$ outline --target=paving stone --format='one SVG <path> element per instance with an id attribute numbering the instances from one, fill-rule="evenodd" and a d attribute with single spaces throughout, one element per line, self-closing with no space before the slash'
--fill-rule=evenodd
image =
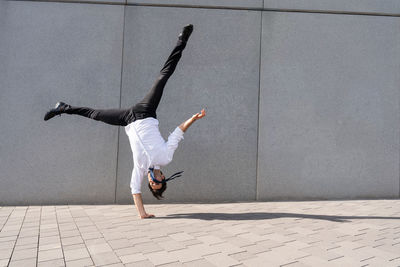
<path id="1" fill-rule="evenodd" d="M 199 266 L 230 265 L 228 261 L 235 260 L 234 266 L 362 266 L 400 266 L 400 227 L 397 220 L 388 220 L 387 218 L 400 217 L 400 200 L 370 200 L 366 201 L 262 202 L 253 203 L 195 204 L 186 205 L 182 204 L 154 205 L 150 208 L 165 217 L 169 214 L 211 213 L 229 214 L 250 213 L 268 210 L 272 217 L 264 220 L 211 220 L 175 218 L 171 219 L 141 220 L 137 218 L 136 211 L 132 205 L 77 206 L 64 206 L 22 207 L 8 209 L 10 218 L 0 233 L 0 267 L 8 265 L 15 244 L 12 264 L 27 264 L 34 259 L 36 264 L 35 250 L 39 249 L 39 265 L 62 265 L 64 260 L 61 246 L 68 266 L 103 265 L 125 266 Z M 164 225 L 169 225 L 165 231 L 154 231 Z M 91 252 L 98 263 L 90 259 Z M 40 226 L 40 243 L 37 235 Z M 164 257 L 153 258 L 153 254 Z M 0 226 L 2 219 L 0 206 Z M 42 209 L 42 217 L 40 221 L 40 209 Z M 218 257 L 224 258 L 218 263 Z M 278 217 L 272 214 L 283 214 Z M 23 234 L 18 236 L 20 229 Z M 83 231 L 82 237 L 79 230 Z"/>
<path id="2" fill-rule="evenodd" d="M 0 260 L 0 266 L 3 267 L 7 267 L 8 265 L 9 259 L 2 259 L 4 260 Z"/>
<path id="3" fill-rule="evenodd" d="M 182 263 L 178 262 L 174 262 L 170 263 L 159 265 L 156 267 L 180 267 L 184 266 Z"/>
<path id="4" fill-rule="evenodd" d="M 62 246 L 66 246 L 70 245 L 83 243 L 83 239 L 79 236 L 75 236 L 73 237 L 62 238 L 61 240 Z"/>
<path id="5" fill-rule="evenodd" d="M 246 251 L 246 248 L 244 247 L 238 247 L 229 243 L 225 242 L 223 243 L 221 243 L 210 245 L 211 249 L 212 248 L 216 251 L 221 252 L 227 254 L 233 254 Z"/>
<path id="6" fill-rule="evenodd" d="M 208 267 L 217 266 L 208 261 L 204 259 L 200 259 L 200 260 L 191 261 L 189 262 L 183 263 L 183 266 L 188 267 Z"/>
<path id="7" fill-rule="evenodd" d="M 71 230 L 67 231 L 61 231 L 60 235 L 62 239 L 63 238 L 70 237 L 79 236 L 80 234 L 81 233 L 77 230 Z"/>
<path id="8" fill-rule="evenodd" d="M 90 256 L 86 248 L 77 248 L 79 249 L 64 250 L 64 256 L 66 261 L 71 261 L 79 259 L 87 258 L 90 257 Z"/>
<path id="9" fill-rule="evenodd" d="M 187 249 L 175 250 L 170 252 L 170 255 L 172 255 L 172 257 L 178 260 L 183 263 L 200 259 L 202 258 L 201 252 L 199 251 L 193 250 L 186 248 Z"/>
<path id="10" fill-rule="evenodd" d="M 40 231 L 40 235 L 41 239 L 43 237 L 58 236 L 59 236 L 59 232 L 58 229 L 55 229 L 51 230 L 42 230 Z"/>
<path id="11" fill-rule="evenodd" d="M 162 251 L 163 250 L 157 243 L 151 242 L 147 242 L 145 243 L 141 243 L 137 244 L 134 246 L 134 250 L 135 252 L 139 252 L 144 254 L 152 252 Z"/>
<path id="12" fill-rule="evenodd" d="M 26 259 L 15 261 L 10 261 L 8 267 L 35 267 L 36 265 L 36 257 L 34 258 Z"/>
<path id="13" fill-rule="evenodd" d="M 104 266 L 111 267 L 125 267 L 125 265 L 121 263 L 116 263 L 114 264 L 110 264 Z"/>
<path id="14" fill-rule="evenodd" d="M 146 260 L 149 258 L 145 256 L 141 253 L 136 253 L 134 254 L 130 254 L 122 256 L 119 256 L 120 259 L 123 264 L 127 264 L 129 263 L 141 261 Z"/>
<path id="15" fill-rule="evenodd" d="M 126 247 L 128 248 L 117 249 L 113 251 L 119 256 L 119 257 L 132 254 L 138 253 L 136 248 L 134 247 Z"/>
<path id="16" fill-rule="evenodd" d="M 310 253 L 299 250 L 294 249 L 291 247 L 286 246 L 282 246 L 280 247 L 272 248 L 271 250 L 276 253 L 281 254 L 279 255 L 284 255 L 284 257 L 291 261 L 295 261 L 298 259 L 311 255 Z"/>
<path id="17" fill-rule="evenodd" d="M 53 260 L 41 262 L 38 262 L 38 267 L 62 267 L 66 266 L 64 260 L 65 259 L 56 259 L 58 260 Z"/>
<path id="18" fill-rule="evenodd" d="M 225 239 L 225 241 L 239 247 L 242 247 L 251 245 L 255 245 L 255 243 L 245 239 L 238 237 L 234 236 L 236 237 L 232 237 Z"/>
<path id="19" fill-rule="evenodd" d="M 0 252 L 0 259 L 9 259 L 11 257 L 13 249 L 11 246 L 10 248 L 6 249 L 1 249 Z"/>
<path id="20" fill-rule="evenodd" d="M 131 246 L 131 244 L 128 239 L 115 239 L 113 240 L 109 240 L 108 243 L 112 248 L 112 249 L 116 250 L 114 249 L 125 248 Z"/>
<path id="21" fill-rule="evenodd" d="M 0 237 L 0 243 L 1 243 L 9 241 L 16 241 L 18 236 L 19 235 L 10 235 L 12 236 L 8 236 Z M 0 232 L 0 235 L 4 233 L 2 232 Z"/>
<path id="22" fill-rule="evenodd" d="M 11 261 L 16 261 L 24 259 L 35 258 L 36 258 L 37 254 L 37 250 L 36 248 L 32 248 L 30 249 L 18 250 L 14 250 L 12 256 Z"/>
<path id="23" fill-rule="evenodd" d="M 89 249 L 90 254 L 98 254 L 106 252 L 112 252 L 113 250 L 109 244 L 107 243 L 98 243 L 100 244 L 87 245 L 88 251 Z"/>
<path id="24" fill-rule="evenodd" d="M 86 248 L 86 245 L 83 243 L 79 243 L 81 244 L 77 244 L 65 246 L 61 247 L 63 248 L 63 251 L 78 249 L 82 248 Z"/>
<path id="25" fill-rule="evenodd" d="M 93 266 L 94 264 L 91 258 L 85 258 L 81 259 L 72 261 L 66 261 L 66 266 L 69 267 L 78 267 L 89 266 Z"/>
<path id="26" fill-rule="evenodd" d="M 85 240 L 95 239 L 103 237 L 101 233 L 96 231 L 96 232 L 81 233 L 82 238 Z"/>
<path id="27" fill-rule="evenodd" d="M 329 261 L 330 260 L 335 259 L 341 256 L 343 256 L 339 253 L 335 253 L 330 250 L 328 251 L 317 246 L 313 246 L 306 248 L 298 250 L 300 251 L 310 254 Z"/>
<path id="28" fill-rule="evenodd" d="M 125 267 L 152 267 L 156 266 L 149 261 L 147 260 L 142 261 L 136 262 L 125 264 Z"/>
<path id="29" fill-rule="evenodd" d="M 172 239 L 168 237 L 163 239 L 167 241 L 156 241 L 153 239 L 155 243 L 162 248 L 167 251 L 170 251 L 182 249 L 186 247 L 186 246 L 181 243 L 183 242 L 179 242 Z"/>
<path id="30" fill-rule="evenodd" d="M 12 249 L 15 245 L 15 241 L 7 241 L 5 242 L 0 242 L 0 250 L 6 249 L 10 249 L 10 248 Z"/>
<path id="31" fill-rule="evenodd" d="M 58 242 L 56 243 L 43 245 L 39 244 L 39 249 L 40 251 L 44 250 L 48 250 L 53 249 L 61 248 L 61 242 Z"/>
<path id="32" fill-rule="evenodd" d="M 244 261 L 242 260 L 249 259 L 255 257 L 255 255 L 250 253 L 246 251 L 243 252 L 241 252 L 227 255 L 239 261 Z"/>
<path id="33" fill-rule="evenodd" d="M 171 238 L 177 241 L 185 241 L 189 240 L 194 239 L 193 236 L 190 235 L 185 233 L 176 233 L 178 234 L 173 234 L 169 235 Z"/>
<path id="34" fill-rule="evenodd" d="M 16 245 L 21 245 L 34 244 L 38 244 L 38 238 L 36 237 L 27 237 L 23 238 L 18 238 Z"/>
<path id="35" fill-rule="evenodd" d="M 40 251 L 38 253 L 38 260 L 39 262 L 44 261 L 52 260 L 57 259 L 62 259 L 63 257 L 63 253 L 61 249 L 54 249 L 50 250 Z"/>
<path id="36" fill-rule="evenodd" d="M 96 266 L 113 264 L 114 263 L 119 263 L 120 261 L 116 254 L 112 251 L 110 252 L 108 252 L 96 254 L 91 255 L 93 261 Z"/>
<path id="37" fill-rule="evenodd" d="M 219 254 L 208 255 L 204 257 L 207 260 L 217 266 L 221 266 L 222 267 L 226 266 L 226 267 L 235 265 L 240 264 L 240 262 L 233 258 L 228 256 L 227 255 L 222 253 L 217 253 Z"/>
<path id="38" fill-rule="evenodd" d="M 197 238 L 200 242 L 201 241 L 206 244 L 210 245 L 214 244 L 223 243 L 224 241 L 224 240 L 218 237 L 210 235 L 204 235 L 206 236 L 201 236 Z"/>
<path id="39" fill-rule="evenodd" d="M 155 265 L 161 265 L 178 261 L 178 259 L 171 254 L 166 251 L 161 251 L 157 252 L 146 254 L 146 257 Z"/>

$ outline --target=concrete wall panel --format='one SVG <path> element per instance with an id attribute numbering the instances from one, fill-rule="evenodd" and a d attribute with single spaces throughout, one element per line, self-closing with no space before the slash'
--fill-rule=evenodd
<path id="1" fill-rule="evenodd" d="M 100 107 L 118 107 L 120 98 L 121 57 L 122 51 L 123 7 L 115 6 L 55 3 L 7 2 L 0 18 L 2 24 L 0 50 L 1 65 L 0 82 L 0 149 L 1 153 L 0 164 L 1 175 L 0 184 L 0 204 L 23 204 L 112 203 L 115 197 L 116 164 L 118 128 L 107 125 L 80 117 L 64 116 L 55 118 L 47 122 L 42 121 L 45 112 L 59 100 L 76 105 Z"/>
<path id="2" fill-rule="evenodd" d="M 386 0 L 384 1 L 376 0 L 309 0 L 303 1 L 291 0 L 264 0 L 264 9 L 279 9 L 294 10 L 315 11 L 319 11 L 350 12 L 364 12 L 386 14 L 400 14 L 400 1 L 396 0 Z"/>
<path id="3" fill-rule="evenodd" d="M 400 32 L 400 22 L 399 18 L 364 16 L 263 12 L 263 22 L 261 76 L 258 176 L 258 199 L 350 198 L 377 197 L 399 197 L 399 126 L 400 112 L 399 108 Z"/>
<path id="4" fill-rule="evenodd" d="M 244 8 L 242 9 L 250 8 L 254 8 L 261 9 L 263 6 L 263 0 L 167 0 L 163 1 L 157 0 L 127 0 L 127 4 L 150 5 L 168 5 L 189 6 L 193 6 L 210 7 L 233 8 Z"/>
<path id="5" fill-rule="evenodd" d="M 139 101 L 151 87 L 161 68 L 176 42 L 178 34 L 184 25 L 190 23 L 196 26 L 176 71 L 167 84 L 157 113 L 161 132 L 165 138 L 182 122 L 205 107 L 208 113 L 205 119 L 196 123 L 189 129 L 175 154 L 173 162 L 165 168 L 167 176 L 178 170 L 185 170 L 184 176 L 171 182 L 166 192 L 166 201 L 202 201 L 255 200 L 258 98 L 261 13 L 252 11 L 216 10 L 146 7 L 127 7 L 126 12 L 122 106 L 128 107 Z M 122 130 L 120 136 L 117 201 L 121 203 L 131 201 L 129 184 L 132 167 L 132 159 L 127 136 Z M 154 201 L 143 182 L 143 190 L 145 202 Z"/>

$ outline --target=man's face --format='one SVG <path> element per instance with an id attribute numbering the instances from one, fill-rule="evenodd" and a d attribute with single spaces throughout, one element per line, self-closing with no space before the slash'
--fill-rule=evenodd
<path id="1" fill-rule="evenodd" d="M 151 175 L 152 174 L 148 173 L 148 180 L 150 185 L 153 190 L 161 189 L 162 185 L 161 183 L 156 183 L 152 180 Z M 156 180 L 162 182 L 160 181 L 165 180 L 165 177 L 160 170 L 154 170 L 154 176 Z"/>

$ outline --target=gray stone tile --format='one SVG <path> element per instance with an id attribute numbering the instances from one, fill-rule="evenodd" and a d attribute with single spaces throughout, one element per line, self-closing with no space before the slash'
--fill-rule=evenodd
<path id="1" fill-rule="evenodd" d="M 76 267 L 89 266 L 93 266 L 94 264 L 91 258 L 83 258 L 85 259 L 81 259 L 72 261 L 67 261 L 66 264 L 67 267 Z"/>
<path id="2" fill-rule="evenodd" d="M 52 260 L 48 261 L 38 262 L 38 267 L 62 267 L 66 266 L 64 260 L 65 259 L 55 259 L 57 260 Z"/>
<path id="3" fill-rule="evenodd" d="M 39 251 L 38 256 L 38 260 L 39 262 L 44 261 L 46 261 L 58 259 L 62 259 L 63 257 L 63 253 L 61 249 L 59 247 L 58 249 L 54 249 L 42 251 Z"/>
<path id="4" fill-rule="evenodd" d="M 148 258 L 149 257 L 145 256 L 141 253 L 133 253 L 135 254 L 130 254 L 122 256 L 119 256 L 120 259 L 123 264 L 125 264 L 147 260 Z"/>
<path id="5" fill-rule="evenodd" d="M 6 249 L 1 249 L 0 252 L 0 259 L 6 259 L 10 258 L 11 254 L 12 254 L 13 248 L 11 247 Z"/>
<path id="6" fill-rule="evenodd" d="M 8 267 L 32 267 L 36 266 L 36 257 L 34 258 L 26 259 L 15 261 L 10 261 Z"/>
<path id="7" fill-rule="evenodd" d="M 120 261 L 119 259 L 114 252 L 110 251 L 112 252 L 106 252 L 104 253 L 91 255 L 92 259 L 96 266 L 101 265 L 106 265 L 115 263 L 119 263 Z"/>
<path id="8" fill-rule="evenodd" d="M 125 264 L 126 267 L 154 267 L 155 265 L 150 262 L 151 261 L 145 260 L 144 261 L 136 262 Z"/>
<path id="9" fill-rule="evenodd" d="M 79 249 L 64 250 L 64 253 L 65 261 L 70 262 L 68 261 L 73 261 L 78 259 L 89 258 L 90 256 L 86 248 L 77 248 Z"/>
<path id="10" fill-rule="evenodd" d="M 13 261 L 23 260 L 22 259 L 36 258 L 37 254 L 37 250 L 36 248 L 32 248 L 30 249 L 16 250 L 16 248 L 13 252 L 11 261 L 12 260 Z"/>

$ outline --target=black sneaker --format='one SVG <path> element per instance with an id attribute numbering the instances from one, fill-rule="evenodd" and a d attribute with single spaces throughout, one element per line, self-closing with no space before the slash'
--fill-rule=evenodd
<path id="1" fill-rule="evenodd" d="M 45 114 L 44 119 L 46 121 L 52 118 L 57 115 L 59 115 L 65 112 L 65 110 L 69 108 L 71 106 L 62 102 L 58 102 L 53 109 L 52 109 Z"/>
<path id="2" fill-rule="evenodd" d="M 189 25 L 184 26 L 182 31 L 179 35 L 178 38 L 184 42 L 187 42 L 193 30 L 193 25 L 191 24 L 187 24 Z"/>

